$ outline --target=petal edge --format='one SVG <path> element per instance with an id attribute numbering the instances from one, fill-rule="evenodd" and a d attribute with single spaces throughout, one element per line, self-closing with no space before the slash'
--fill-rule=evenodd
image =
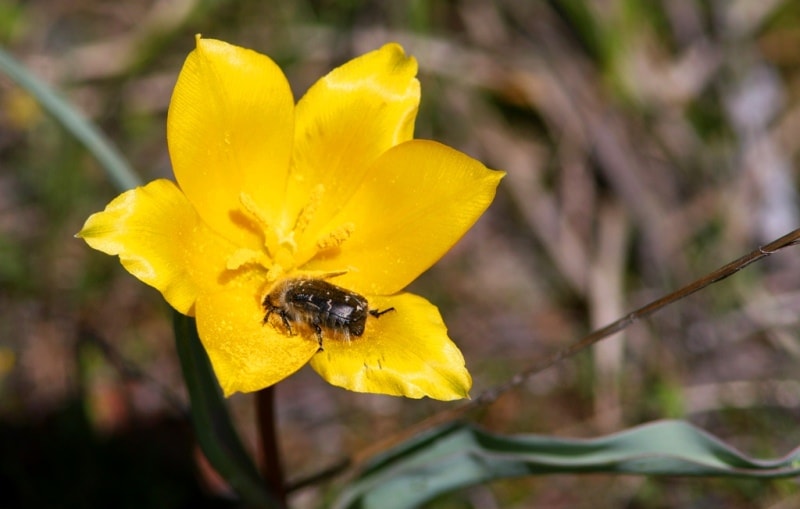
<path id="1" fill-rule="evenodd" d="M 334 69 L 314 84 L 298 102 L 296 110 L 296 127 L 291 175 L 289 183 L 287 204 L 295 213 L 305 206 L 315 186 L 321 186 L 324 190 L 313 224 L 308 227 L 310 231 L 328 220 L 360 185 L 371 164 L 386 150 L 412 138 L 420 96 L 420 85 L 416 77 L 418 66 L 414 57 L 406 55 L 401 45 L 390 43 L 378 49 L 357 57 Z"/>
<path id="2" fill-rule="evenodd" d="M 191 315 L 196 298 L 202 288 L 210 288 L 216 285 L 217 271 L 224 266 L 223 260 L 228 246 L 202 224 L 194 210 L 174 182 L 160 178 L 144 186 L 124 192 L 109 203 L 104 210 L 90 216 L 77 236 L 93 248 L 110 255 L 118 255 L 123 266 L 133 275 L 145 283 L 159 290 L 170 305 L 183 314 Z"/>
<path id="3" fill-rule="evenodd" d="M 170 104 L 167 119 L 167 138 L 174 173 L 178 184 L 206 223 L 219 233 L 240 245 L 255 245 L 256 239 L 232 223 L 231 213 L 240 209 L 241 192 L 245 191 L 273 219 L 277 218 L 283 202 L 292 148 L 294 125 L 294 100 L 288 82 L 280 68 L 268 57 L 254 51 L 216 40 L 198 38 L 196 49 L 189 54 L 179 75 Z"/>
<path id="4" fill-rule="evenodd" d="M 201 295 L 197 303 L 197 325 L 199 334 L 224 393 L 227 397 L 236 392 L 253 392 L 272 385 L 287 377 L 305 365 L 319 347 L 315 338 L 288 334 L 269 323 L 263 323 L 264 310 L 259 301 L 259 290 L 258 283 L 229 288 L 219 293 Z"/>
<path id="5" fill-rule="evenodd" d="M 447 331 L 437 308 L 422 297 L 408 293 L 385 297 L 370 297 L 370 307 L 377 309 L 396 309 L 377 318 L 369 317 L 364 335 L 348 342 L 332 339 L 323 342 L 324 349 L 311 359 L 311 366 L 327 381 L 333 385 L 357 392 L 375 393 L 414 398 L 428 397 L 445 401 L 467 398 L 472 382 L 470 375 L 465 366 L 463 355 L 447 335 Z"/>
<path id="6" fill-rule="evenodd" d="M 493 201 L 498 184 L 506 173 L 489 169 L 472 157 L 437 142 L 426 140 L 411 140 L 389 150 L 375 162 L 366 180 L 340 213 L 326 227 L 332 229 L 341 224 L 354 224 L 353 233 L 340 247 L 335 256 L 313 258 L 307 265 L 308 270 L 331 271 L 350 270 L 338 279 L 336 283 L 364 294 L 391 295 L 403 289 L 438 260 L 472 227 Z"/>

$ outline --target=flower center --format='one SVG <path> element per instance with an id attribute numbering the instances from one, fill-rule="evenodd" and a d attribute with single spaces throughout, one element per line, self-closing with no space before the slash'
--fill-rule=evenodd
<path id="1" fill-rule="evenodd" d="M 243 226 L 261 236 L 262 244 L 260 249 L 242 248 L 235 251 L 226 261 L 226 270 L 238 273 L 250 273 L 254 271 L 262 277 L 266 276 L 268 286 L 284 275 L 296 271 L 306 263 L 319 255 L 328 256 L 349 239 L 355 229 L 355 225 L 350 221 L 323 231 L 316 239 L 309 241 L 306 234 L 320 205 L 324 192 L 324 187 L 320 183 L 311 193 L 306 203 L 300 210 L 291 226 L 284 226 L 271 219 L 249 194 L 242 192 L 240 196 L 241 210 L 247 220 Z"/>

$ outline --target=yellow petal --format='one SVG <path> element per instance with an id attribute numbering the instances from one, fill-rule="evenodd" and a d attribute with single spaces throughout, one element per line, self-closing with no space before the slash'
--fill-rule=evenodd
<path id="1" fill-rule="evenodd" d="M 198 38 L 197 47 L 188 57 L 178 78 L 168 112 L 167 131 L 169 150 L 176 178 L 181 188 L 207 224 L 239 245 L 257 242 L 257 237 L 249 237 L 241 227 L 232 224 L 241 218 L 230 212 L 241 209 L 241 192 L 245 191 L 268 217 L 276 218 L 282 206 L 292 147 L 294 115 L 293 97 L 286 78 L 274 62 L 264 55 L 219 41 Z"/>
<path id="2" fill-rule="evenodd" d="M 122 265 L 137 278 L 160 291 L 171 306 L 183 314 L 193 314 L 192 308 L 200 290 L 209 291 L 218 285 L 217 279 L 224 268 L 224 257 L 233 248 L 203 224 L 186 198 L 172 181 L 161 179 L 126 192 L 114 199 L 103 211 L 90 216 L 77 236 L 84 239 L 91 247 L 111 255 L 119 255 Z"/>
<path id="3" fill-rule="evenodd" d="M 226 396 L 239 392 L 252 392 L 272 385 L 292 374 L 305 364 L 318 349 L 318 341 L 312 336 L 290 335 L 278 324 L 263 323 L 265 311 L 261 304 L 258 283 L 229 287 L 225 291 L 199 296 L 196 307 L 196 318 L 199 336 L 209 356 L 215 373 Z"/>
<path id="4" fill-rule="evenodd" d="M 446 329 L 437 308 L 426 300 L 416 295 L 404 293 L 388 297 L 370 297 L 369 302 L 372 309 L 384 310 L 390 307 L 396 308 L 378 317 L 369 316 L 364 334 L 349 341 L 333 338 L 323 339 L 324 350 L 312 358 L 311 365 L 329 383 L 354 391 L 385 394 L 415 398 L 428 397 L 441 400 L 450 400 L 466 398 L 472 383 L 461 352 L 448 337 Z"/>
<path id="5" fill-rule="evenodd" d="M 349 239 L 342 243 L 339 250 L 328 257 L 313 260 L 306 265 L 310 270 L 331 271 L 350 269 L 348 273 L 336 279 L 337 284 L 365 294 L 388 295 L 401 290 L 446 253 L 478 219 L 492 201 L 503 172 L 489 170 L 478 161 L 462 153 L 438 143 L 425 140 L 414 140 L 402 144 L 388 151 L 374 163 L 366 180 L 342 211 L 326 226 L 331 230 L 342 224 L 354 224 Z"/>
<path id="6" fill-rule="evenodd" d="M 356 58 L 335 69 L 312 86 L 297 104 L 296 115 L 296 130 L 288 202 L 295 211 L 307 206 L 309 197 L 321 185 L 323 190 L 309 232 L 313 231 L 320 222 L 324 223 L 344 203 L 360 184 L 371 163 L 387 149 L 412 138 L 420 94 L 419 83 L 416 78 L 417 62 L 413 57 L 407 57 L 398 44 L 387 44 L 381 48 Z"/>

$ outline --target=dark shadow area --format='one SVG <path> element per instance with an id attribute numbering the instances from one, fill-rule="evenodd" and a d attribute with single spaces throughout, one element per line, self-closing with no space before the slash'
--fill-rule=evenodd
<path id="1" fill-rule="evenodd" d="M 18 508 L 89 508 L 104 507 L 127 508 L 227 508 L 236 506 L 234 502 L 214 497 L 201 486 L 193 456 L 193 435 L 188 421 L 166 418 L 138 423 L 123 431 L 100 437 L 91 427 L 79 400 L 72 400 L 67 405 L 37 422 L 15 423 L 0 422 L 0 507 L 7 509 Z"/>

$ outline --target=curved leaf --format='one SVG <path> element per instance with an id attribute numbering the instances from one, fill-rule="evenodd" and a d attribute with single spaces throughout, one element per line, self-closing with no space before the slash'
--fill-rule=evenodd
<path id="1" fill-rule="evenodd" d="M 219 385 L 213 372 L 207 355 L 198 337 L 194 319 L 173 311 L 174 330 L 177 350 L 191 402 L 191 415 L 198 442 L 208 461 L 242 498 L 248 507 L 281 508 L 282 504 L 268 492 L 254 464 L 243 446 L 227 412 Z"/>
<path id="2" fill-rule="evenodd" d="M 333 507 L 340 508 L 370 508 L 395 509 L 415 507 L 441 494 L 457 489 L 497 479 L 536 474 L 600 472 L 652 475 L 771 477 L 786 477 L 800 474 L 800 449 L 780 459 L 760 460 L 750 458 L 702 430 L 684 421 L 659 421 L 595 439 L 567 439 L 536 435 L 503 436 L 489 433 L 466 424 L 449 425 L 408 441 L 374 459 L 353 483 L 346 487 Z"/>

